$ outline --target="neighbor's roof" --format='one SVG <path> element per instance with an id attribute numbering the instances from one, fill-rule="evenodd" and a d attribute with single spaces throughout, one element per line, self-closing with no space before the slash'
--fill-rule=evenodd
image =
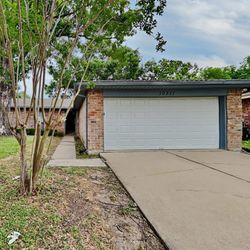
<path id="1" fill-rule="evenodd" d="M 44 107 L 45 109 L 49 109 L 51 105 L 52 99 L 47 98 L 45 99 L 44 100 Z M 63 102 L 62 109 L 66 109 L 70 106 L 71 102 L 71 99 L 65 99 Z M 24 106 L 24 100 L 22 99 L 17 99 L 18 107 L 23 108 Z M 30 107 L 31 99 L 26 99 L 26 107 L 28 108 Z M 60 108 L 62 99 L 59 99 L 56 106 L 56 109 L 59 109 Z M 11 101 L 10 107 L 13 108 L 14 108 L 13 98 Z M 40 103 L 40 107 L 41 109 L 41 105 Z"/>
<path id="2" fill-rule="evenodd" d="M 158 80 L 121 80 L 113 80 L 95 81 L 95 88 L 98 89 L 155 89 L 164 87 L 181 88 L 245 88 L 250 87 L 250 79 L 248 80 L 166 80 L 162 81 Z M 88 85 L 87 82 L 81 86 L 81 90 L 86 90 Z M 76 85 L 76 89 L 77 87 L 80 85 Z"/>
<path id="3" fill-rule="evenodd" d="M 249 99 L 250 97 L 250 92 L 247 92 L 242 94 L 242 99 Z"/>

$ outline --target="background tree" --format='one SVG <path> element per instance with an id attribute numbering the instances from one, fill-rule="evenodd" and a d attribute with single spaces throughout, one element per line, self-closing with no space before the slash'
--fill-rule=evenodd
<path id="1" fill-rule="evenodd" d="M 127 36 L 133 36 L 138 29 L 143 31 L 152 36 L 157 24 L 155 15 L 162 15 L 166 4 L 166 0 L 137 1 L 136 5 L 131 6 L 130 1 L 124 0 L 55 0 L 33 1 L 18 0 L 14 2 L 7 0 L 0 0 L 0 24 L 2 60 L 7 60 L 7 67 L 3 73 L 11 89 L 11 95 L 15 108 L 16 123 L 11 129 L 20 146 L 20 192 L 24 194 L 36 192 L 39 178 L 47 159 L 45 147 L 50 130 L 55 130 L 56 126 L 65 120 L 71 106 L 69 106 L 64 117 L 61 113 L 60 107 L 58 115 L 55 110 L 56 106 L 62 106 L 66 96 L 62 93 L 67 93 L 73 82 L 80 78 L 78 82 L 78 90 L 72 94 L 71 105 L 79 93 L 82 84 L 86 81 L 91 81 L 93 76 L 88 76 L 88 69 L 92 59 L 102 59 L 101 55 L 108 57 L 120 58 L 119 54 L 125 54 L 136 62 L 135 53 L 125 48 L 120 49 Z M 44 105 L 45 86 L 47 70 L 56 68 L 56 79 L 53 96 L 48 116 L 45 114 Z M 27 154 L 27 135 L 26 130 L 28 119 L 34 114 L 35 132 L 30 160 Z M 24 117 L 20 115 L 20 110 L 17 104 L 18 90 L 20 86 L 24 91 L 23 95 Z M 32 83 L 31 101 L 28 107 L 26 102 L 27 92 L 27 77 L 29 73 Z M 165 42 L 160 34 L 156 32 L 155 37 L 157 42 L 156 49 L 162 52 Z M 45 133 L 41 134 L 41 120 L 37 118 L 41 106 Z M 125 62 L 124 67 L 129 67 L 129 64 Z M 16 31 L 12 31 L 12 27 L 16 27 Z M 118 74 L 128 74 L 122 71 Z M 10 17 L 15 18 L 10 21 Z M 131 71 L 131 75 L 136 73 Z"/>
<path id="2" fill-rule="evenodd" d="M 196 79 L 198 76 L 199 69 L 197 65 L 189 62 L 184 62 L 180 60 L 172 60 L 162 59 L 158 62 L 153 61 L 149 61 L 144 64 L 142 77 L 143 79 L 152 80 L 181 80 Z"/>
<path id="3" fill-rule="evenodd" d="M 206 80 L 219 79 L 232 79 L 232 71 L 231 67 L 220 68 L 216 67 L 209 67 L 202 70 L 201 71 L 201 78 Z"/>
<path id="4" fill-rule="evenodd" d="M 245 58 L 238 68 L 231 66 L 232 74 L 231 72 L 232 76 L 232 79 L 250 79 L 250 56 L 249 56 Z"/>
<path id="5" fill-rule="evenodd" d="M 243 61 L 238 67 L 233 65 L 225 67 L 217 68 L 219 67 L 208 67 L 200 70 L 200 74 L 201 78 L 206 80 L 213 79 L 250 79 L 250 55 L 243 60 Z"/>
<path id="6" fill-rule="evenodd" d="M 141 65 L 141 59 L 138 51 L 132 49 L 125 46 L 121 46 L 114 49 L 110 48 L 108 49 L 100 55 L 93 55 L 91 61 L 84 60 L 76 56 L 73 58 L 72 63 L 65 74 L 65 78 L 70 77 L 79 65 L 83 68 L 88 64 L 88 67 L 86 73 L 86 79 L 93 81 L 94 80 L 108 80 L 137 79 L 141 76 L 143 71 Z M 53 80 L 46 86 L 46 91 L 49 96 L 52 96 L 55 90 L 55 87 L 59 76 L 60 68 L 51 65 L 49 68 L 49 73 L 53 76 Z M 71 82 L 70 88 L 73 88 L 75 84 L 79 82 L 81 78 L 81 72 L 76 72 L 75 77 Z M 63 80 L 67 83 L 67 79 Z"/>
<path id="7" fill-rule="evenodd" d="M 166 0 L 152 0 L 148 1 L 142 0 L 137 1 L 135 5 L 126 0 L 119 0 L 119 5 L 111 11 L 103 13 L 87 31 L 82 35 L 76 50 L 72 56 L 72 61 L 64 75 L 63 84 L 65 87 L 73 72 L 78 72 L 80 68 L 85 68 L 88 63 L 86 75 L 88 80 L 105 79 L 132 79 L 137 77 L 139 73 L 139 69 L 134 68 L 138 67 L 139 57 L 138 52 L 123 46 L 123 43 L 127 37 L 135 35 L 138 30 L 144 31 L 147 34 L 154 37 L 156 41 L 156 51 L 164 51 L 165 41 L 160 33 L 154 33 L 157 24 L 156 15 L 162 15 L 166 4 Z M 51 94 L 57 90 L 55 86 L 58 79 L 58 72 L 60 72 L 63 66 L 63 62 L 65 58 L 65 51 L 67 51 L 68 41 L 65 37 L 70 38 L 74 35 L 77 23 L 70 21 L 75 18 L 82 18 L 79 10 L 89 5 L 79 0 L 74 0 L 77 10 L 73 12 L 70 6 L 65 9 L 62 14 L 64 16 L 63 21 L 58 26 L 56 30 L 57 38 L 54 42 L 53 47 L 54 52 L 51 57 L 51 63 L 49 66 L 49 72 L 53 77 L 53 81 L 47 88 L 47 93 Z M 102 5 L 101 1 L 90 1 L 92 5 L 98 8 Z M 73 74 L 76 76 L 72 80 L 72 85 L 80 79 L 80 74 Z M 86 15 L 86 10 L 83 14 Z M 98 31 L 98 38 L 96 35 Z M 100 69 L 99 73 L 96 71 Z"/>

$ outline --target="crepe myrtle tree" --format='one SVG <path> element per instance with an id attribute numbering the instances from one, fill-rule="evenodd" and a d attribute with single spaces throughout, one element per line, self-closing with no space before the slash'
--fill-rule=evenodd
<path id="1" fill-rule="evenodd" d="M 153 32 L 157 25 L 156 16 L 162 15 L 166 4 L 166 0 L 140 0 L 133 4 L 126 0 L 46 0 L 42 1 L 30 0 L 0 0 L 0 35 L 1 56 L 7 66 L 4 73 L 11 90 L 11 95 L 14 103 L 15 125 L 10 126 L 12 133 L 16 138 L 20 146 L 20 193 L 24 195 L 29 194 L 35 194 L 39 187 L 39 181 L 48 158 L 47 153 L 51 144 L 52 137 L 49 138 L 49 131 L 55 131 L 56 126 L 65 120 L 76 97 L 79 93 L 82 83 L 89 82 L 89 87 L 93 87 L 93 83 L 87 73 L 91 59 L 113 48 L 119 48 L 128 36 L 132 36 L 139 30 L 143 31 L 150 36 L 154 36 L 157 42 L 156 49 L 162 52 L 165 42 L 161 34 Z M 44 103 L 46 77 L 47 69 L 56 68 L 56 82 L 48 114 L 45 114 Z M 34 116 L 35 134 L 32 145 L 31 155 L 28 155 L 27 146 L 27 136 L 26 129 L 28 125 L 28 119 Z M 71 103 L 68 108 L 65 115 L 62 115 L 62 107 L 72 82 L 78 75 L 78 89 L 71 95 Z M 27 81 L 30 76 L 32 90 L 30 103 L 26 101 L 28 85 Z M 23 91 L 22 105 L 24 109 L 22 115 L 18 102 L 19 90 Z M 44 125 L 44 133 L 41 133 L 41 121 L 38 116 L 41 111 Z M 85 60 L 83 65 L 80 59 L 75 65 L 75 57 Z M 73 63 L 74 70 L 69 70 Z M 59 113 L 55 111 L 59 105 Z"/>

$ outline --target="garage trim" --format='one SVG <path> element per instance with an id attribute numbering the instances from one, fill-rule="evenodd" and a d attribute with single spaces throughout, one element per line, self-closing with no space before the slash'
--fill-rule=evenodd
<path id="1" fill-rule="evenodd" d="M 104 97 L 169 97 L 201 97 L 209 97 L 222 96 L 226 96 L 227 94 L 227 89 L 225 88 L 218 89 L 214 88 L 208 89 L 184 89 L 164 88 L 160 88 L 158 89 L 123 89 L 125 90 L 117 89 L 107 89 L 103 90 L 103 93 Z"/>
<path id="2" fill-rule="evenodd" d="M 227 149 L 227 125 L 226 98 L 228 90 L 225 88 L 215 89 L 217 88 L 203 89 L 178 89 L 173 92 L 168 88 L 164 88 L 162 89 L 136 89 L 132 90 L 128 89 L 107 89 L 103 90 L 103 96 L 107 98 L 113 98 L 111 97 L 121 98 L 136 97 L 134 98 L 153 97 L 158 97 L 162 98 L 167 97 L 218 97 L 219 103 L 219 149 Z M 162 91 L 168 91 L 169 95 L 162 95 Z"/>
<path id="3" fill-rule="evenodd" d="M 226 96 L 219 96 L 219 132 L 219 148 L 222 149 L 226 149 L 227 147 L 227 114 L 226 109 L 227 111 L 227 105 Z"/>
<path id="4" fill-rule="evenodd" d="M 185 97 L 145 98 L 122 97 L 111 98 L 113 97 L 104 98 L 104 109 L 105 113 L 104 124 L 104 150 L 124 150 L 135 149 L 139 150 L 148 149 L 156 149 L 160 148 L 165 149 L 183 149 L 187 148 L 194 149 L 200 149 L 204 148 L 211 149 L 215 149 L 222 148 L 222 142 L 220 138 L 220 134 L 222 129 L 220 123 L 220 108 L 220 104 L 218 96 L 214 97 Z M 192 123 L 191 120 L 196 121 L 200 113 L 202 121 L 204 125 L 205 130 L 201 130 L 201 127 L 195 122 L 191 127 L 190 133 L 191 133 L 195 136 L 193 137 L 188 136 L 189 133 L 185 133 L 180 127 L 173 130 L 175 122 L 179 120 L 180 114 L 184 115 L 181 125 L 188 118 L 189 127 Z M 163 122 L 160 126 L 163 133 L 161 141 L 156 131 L 156 137 L 154 137 L 155 129 L 153 128 L 157 128 L 160 116 Z M 149 123 L 150 130 L 145 128 L 146 134 L 144 137 L 142 132 L 139 132 L 138 128 L 144 128 L 144 121 Z M 134 135 L 131 135 L 131 121 L 137 129 Z M 140 105 L 145 102 L 148 105 L 153 105 L 152 108 L 146 109 Z M 171 110 L 167 109 L 168 105 L 174 105 L 178 108 Z M 185 103 L 194 108 L 192 109 L 185 109 Z M 131 138 L 135 138 L 135 145 L 130 144 Z M 196 142 L 195 135 L 198 133 L 201 137 Z M 162 130 L 165 123 L 165 121 L 169 130 Z M 203 108 L 199 109 L 199 100 L 201 100 L 201 104 Z M 161 110 L 159 114 L 157 112 L 157 106 Z M 152 131 L 152 135 L 147 135 L 148 131 Z M 216 112 L 213 112 L 215 105 L 217 105 Z M 173 138 L 173 135 L 176 135 L 176 142 Z M 134 110 L 131 105 L 136 105 Z M 159 144 L 155 144 L 157 140 L 159 140 Z M 153 119 L 148 120 L 147 116 Z M 168 119 L 168 115 L 173 118 Z M 213 140 L 217 138 L 217 143 Z M 147 110 L 150 111 L 146 116 Z M 211 108 L 209 110 L 210 104 L 212 104 Z M 163 141 L 169 141 L 169 144 L 165 142 Z M 184 110 L 182 114 L 180 110 Z M 115 131 L 117 131 L 117 135 L 116 137 Z M 191 110 L 197 110 L 194 112 Z M 137 134 L 140 136 L 137 138 Z M 151 145 L 151 139 L 153 143 Z M 184 106 L 179 106 L 183 104 Z"/>

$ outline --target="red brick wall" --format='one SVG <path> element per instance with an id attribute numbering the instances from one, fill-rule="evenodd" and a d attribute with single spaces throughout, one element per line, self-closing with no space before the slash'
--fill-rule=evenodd
<path id="1" fill-rule="evenodd" d="M 104 116 L 103 118 L 104 112 L 104 101 L 103 92 L 98 90 L 92 90 L 88 92 L 87 97 L 87 118 L 88 116 L 87 125 L 87 135 L 88 139 L 87 148 L 89 153 L 98 153 L 103 151 L 104 147 Z"/>
<path id="2" fill-rule="evenodd" d="M 242 109 L 241 90 L 237 90 L 233 89 L 228 92 L 227 101 L 227 126 L 228 132 L 227 130 L 228 146 L 228 150 L 237 151 L 241 150 L 242 136 L 242 120 L 243 122 Z"/>
<path id="3" fill-rule="evenodd" d="M 12 110 L 8 113 L 10 124 L 13 127 L 15 127 L 15 123 L 16 119 L 15 112 L 16 111 Z M 34 120 L 33 113 L 34 115 L 33 111 L 29 117 L 27 124 L 27 128 L 34 128 Z M 63 122 L 57 126 L 56 129 L 56 130 L 60 132 L 65 133 L 65 122 Z M 26 112 L 26 116 L 24 112 L 25 111 L 21 111 L 20 113 L 20 117 L 21 121 L 23 121 L 25 120 L 28 113 L 28 111 Z M 59 112 L 55 112 L 55 115 L 53 120 L 55 120 L 58 113 Z M 45 115 L 48 116 L 49 112 L 47 111 L 45 111 Z M 62 117 L 65 113 L 66 112 L 61 112 Z"/>
<path id="4" fill-rule="evenodd" d="M 250 99 L 244 99 L 242 100 L 243 116 L 244 122 L 246 126 L 250 129 Z"/>

